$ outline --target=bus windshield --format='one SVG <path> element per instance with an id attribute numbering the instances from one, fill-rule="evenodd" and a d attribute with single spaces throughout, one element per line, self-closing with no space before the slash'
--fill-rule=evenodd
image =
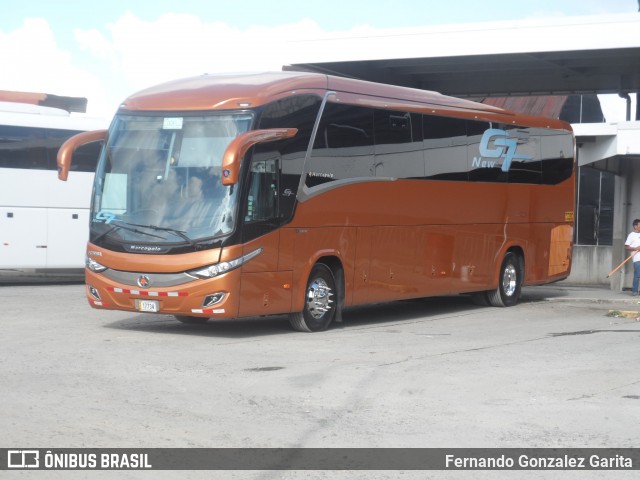
<path id="1" fill-rule="evenodd" d="M 181 114 L 163 115 L 119 115 L 114 119 L 96 174 L 91 212 L 90 240 L 95 243 L 107 237 L 111 242 L 142 243 L 186 243 L 194 245 L 204 240 L 229 234 L 234 227 L 237 188 L 221 185 L 222 156 L 229 143 L 237 136 L 249 130 L 253 117 L 246 113 L 205 115 Z"/>

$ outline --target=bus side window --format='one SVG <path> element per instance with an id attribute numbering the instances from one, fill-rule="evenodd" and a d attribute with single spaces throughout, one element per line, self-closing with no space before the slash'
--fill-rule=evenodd
<path id="1" fill-rule="evenodd" d="M 482 121 L 468 120 L 466 129 L 467 143 L 468 177 L 469 181 L 474 181 L 498 183 L 506 183 L 508 179 L 508 171 L 503 171 L 502 166 L 505 161 L 506 147 L 498 146 L 494 146 L 493 139 L 487 147 L 496 153 L 497 157 L 483 157 L 480 152 L 483 141 L 488 138 L 484 134 L 492 128 L 497 130 L 504 131 L 505 125 Z"/>
<path id="2" fill-rule="evenodd" d="M 570 132 L 546 131 L 540 131 L 540 143 L 542 170 L 542 183 L 548 185 L 554 185 L 570 178 L 573 172 L 573 138 Z"/>
<path id="3" fill-rule="evenodd" d="M 294 137 L 270 143 L 265 146 L 256 145 L 254 152 L 259 153 L 269 151 L 277 151 L 280 157 L 280 176 L 279 211 L 281 223 L 287 223 L 293 216 L 296 200 L 297 191 L 304 168 L 305 157 L 310 141 L 312 132 L 322 99 L 316 95 L 308 95 L 304 94 L 290 97 L 274 102 L 266 106 L 260 118 L 259 128 L 263 129 L 276 128 L 297 128 L 298 132 Z"/>
<path id="4" fill-rule="evenodd" d="M 269 159 L 264 155 L 255 155 L 251 164 L 244 204 L 244 219 L 243 238 L 245 242 L 265 234 L 275 229 L 279 224 L 277 220 L 278 212 L 278 158 L 273 156 L 273 151 Z"/>
<path id="5" fill-rule="evenodd" d="M 40 128 L 28 128 L 13 126 L 0 126 L 0 168 L 39 169 L 46 170 L 51 168 L 47 158 L 45 144 L 45 130 Z M 51 165 L 52 170 L 55 165 L 55 160 Z"/>
<path id="6" fill-rule="evenodd" d="M 423 178 L 425 174 L 424 160 L 422 148 L 422 115 L 396 111 L 382 110 L 376 110 L 374 115 L 375 161 L 375 175 L 379 177 L 402 178 Z"/>
<path id="7" fill-rule="evenodd" d="M 71 167 L 71 171 L 91 172 L 92 173 L 96 171 L 97 164 L 103 142 L 94 142 L 82 146 L 77 149 L 73 156 L 73 161 Z M 47 129 L 46 134 L 46 146 L 49 169 L 54 170 L 56 167 L 56 156 L 61 145 L 70 137 L 80 132 L 79 131 L 67 130 Z"/>
<path id="8" fill-rule="evenodd" d="M 514 183 L 538 184 L 542 183 L 541 148 L 541 138 L 540 133 L 544 134 L 544 130 L 513 126 L 509 126 L 504 128 L 507 133 L 507 138 L 515 141 L 517 158 L 513 158 L 508 174 L 508 183 Z"/>
<path id="9" fill-rule="evenodd" d="M 98 161 L 103 144 L 103 142 L 93 142 L 79 147 L 74 154 L 74 160 L 71 169 L 73 171 L 92 172 L 96 171 Z"/>
<path id="10" fill-rule="evenodd" d="M 431 115 L 423 115 L 423 138 L 425 165 L 425 178 L 431 179 L 442 180 L 467 181 L 468 177 L 466 120 L 461 119 L 435 116 Z"/>
<path id="11" fill-rule="evenodd" d="M 371 177 L 375 176 L 374 165 L 373 110 L 365 107 L 328 103 L 325 107 L 315 140 L 312 153 L 307 165 L 306 187 L 313 187 L 337 180 Z"/>

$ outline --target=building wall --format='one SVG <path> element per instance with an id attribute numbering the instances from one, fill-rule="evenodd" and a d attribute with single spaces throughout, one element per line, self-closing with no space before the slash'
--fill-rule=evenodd
<path id="1" fill-rule="evenodd" d="M 597 285 L 609 285 L 612 290 L 620 291 L 631 288 L 633 273 L 633 267 L 630 261 L 607 279 L 606 275 L 623 262 L 628 256 L 624 248 L 624 243 L 628 234 L 632 229 L 633 220 L 640 217 L 640 121 L 630 122 L 590 124 L 573 124 L 578 148 L 578 165 L 582 168 L 593 168 L 615 174 L 615 183 L 612 240 L 610 246 L 597 246 L 575 245 L 571 275 L 567 281 L 578 284 Z"/>
<path id="2" fill-rule="evenodd" d="M 608 246 L 580 246 L 578 245 L 573 247 L 572 269 L 571 274 L 566 281 L 569 283 L 581 285 L 609 285 L 610 281 L 606 277 L 611 270 L 612 255 L 612 247 Z"/>
<path id="3" fill-rule="evenodd" d="M 624 175 L 626 188 L 626 192 L 624 206 L 624 216 L 622 225 L 623 233 L 619 242 L 614 241 L 614 247 L 619 253 L 619 257 L 613 260 L 619 260 L 616 265 L 627 258 L 627 253 L 624 249 L 624 243 L 629 232 L 632 232 L 632 224 L 634 219 L 640 219 L 640 163 L 637 162 L 637 158 L 630 158 L 625 161 L 624 168 Z M 621 290 L 627 288 L 631 288 L 633 279 L 633 266 L 630 260 L 622 270 L 622 284 L 613 289 Z"/>

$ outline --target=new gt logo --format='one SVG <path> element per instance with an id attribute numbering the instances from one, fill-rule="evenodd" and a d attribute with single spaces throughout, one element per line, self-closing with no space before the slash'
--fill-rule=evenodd
<path id="1" fill-rule="evenodd" d="M 503 160 L 501 167 L 502 172 L 508 172 L 514 159 L 519 160 L 529 160 L 533 158 L 528 155 L 517 154 L 517 139 L 513 138 L 507 138 L 507 132 L 501 129 L 487 129 L 482 136 L 479 146 L 480 157 L 474 157 L 472 161 L 472 167 L 489 168 L 495 168 L 497 161 L 485 160 L 482 158 L 497 159 L 502 158 Z"/>

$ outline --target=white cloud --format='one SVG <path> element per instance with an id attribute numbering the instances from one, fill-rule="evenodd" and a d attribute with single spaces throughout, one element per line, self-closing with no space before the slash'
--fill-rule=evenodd
<path id="1" fill-rule="evenodd" d="M 73 34 L 81 49 L 87 51 L 98 59 L 103 60 L 110 61 L 113 67 L 116 63 L 115 52 L 113 47 L 103 35 L 98 30 L 94 29 L 89 30 L 75 29 Z"/>
<path id="2" fill-rule="evenodd" d="M 108 62 L 116 75 L 120 76 L 131 89 L 128 93 L 169 80 L 207 73 L 243 72 L 281 69 L 295 40 L 312 35 L 316 37 L 322 33 L 314 22 L 307 20 L 294 24 L 271 27 L 251 27 L 244 30 L 221 23 L 203 23 L 197 16 L 186 14 L 164 14 L 154 21 L 147 21 L 127 13 L 108 26 L 106 34 L 93 30 L 76 30 L 74 35 L 83 48 L 96 58 Z"/>
<path id="3" fill-rule="evenodd" d="M 57 43 L 54 33 L 45 19 L 26 19 L 21 27 L 9 33 L 0 32 L 0 85 L 0 89 L 8 90 L 37 92 L 68 96 L 85 97 L 89 99 L 95 103 L 94 110 L 97 114 L 107 108 L 102 80 L 80 66 L 74 63 L 71 53 L 60 48 Z"/>
<path id="4" fill-rule="evenodd" d="M 70 63 L 70 54 L 59 50 L 56 44 L 55 37 L 47 22 L 41 19 L 26 19 L 22 27 L 10 33 L 0 33 L 0 61 L 3 66 L 1 80 L 4 88 L 16 88 L 20 89 L 31 88 L 42 84 L 42 77 L 51 80 L 51 71 L 59 71 L 59 67 L 68 67 Z"/>
<path id="5" fill-rule="evenodd" d="M 152 21 L 143 20 L 130 13 L 125 13 L 116 22 L 108 24 L 105 31 L 76 29 L 74 35 L 80 50 L 91 59 L 92 68 L 109 77 L 104 81 L 112 102 L 111 115 L 121 100 L 138 90 L 174 79 L 204 74 L 267 71 L 281 70 L 283 65 L 289 63 L 293 50 L 315 48 L 299 42 L 308 39 L 319 39 L 325 34 L 315 22 L 309 20 L 273 27 L 253 26 L 243 30 L 220 22 L 204 23 L 196 15 L 167 13 Z M 90 109 L 94 100 L 90 100 Z"/>
<path id="6" fill-rule="evenodd" d="M 287 63 L 293 47 L 299 39 L 320 37 L 325 33 L 311 20 L 274 27 L 252 27 L 241 29 L 218 22 L 204 23 L 195 15 L 166 13 L 153 21 L 143 20 L 127 12 L 115 22 L 107 25 L 104 31 L 93 29 L 75 29 L 72 33 L 78 47 L 72 51 L 61 48 L 48 22 L 43 19 L 26 19 L 20 28 L 7 33 L 0 31 L 0 89 L 41 92 L 59 95 L 88 97 L 88 113 L 95 116 L 110 117 L 123 99 L 138 90 L 174 79 L 202 74 L 278 70 Z"/>

